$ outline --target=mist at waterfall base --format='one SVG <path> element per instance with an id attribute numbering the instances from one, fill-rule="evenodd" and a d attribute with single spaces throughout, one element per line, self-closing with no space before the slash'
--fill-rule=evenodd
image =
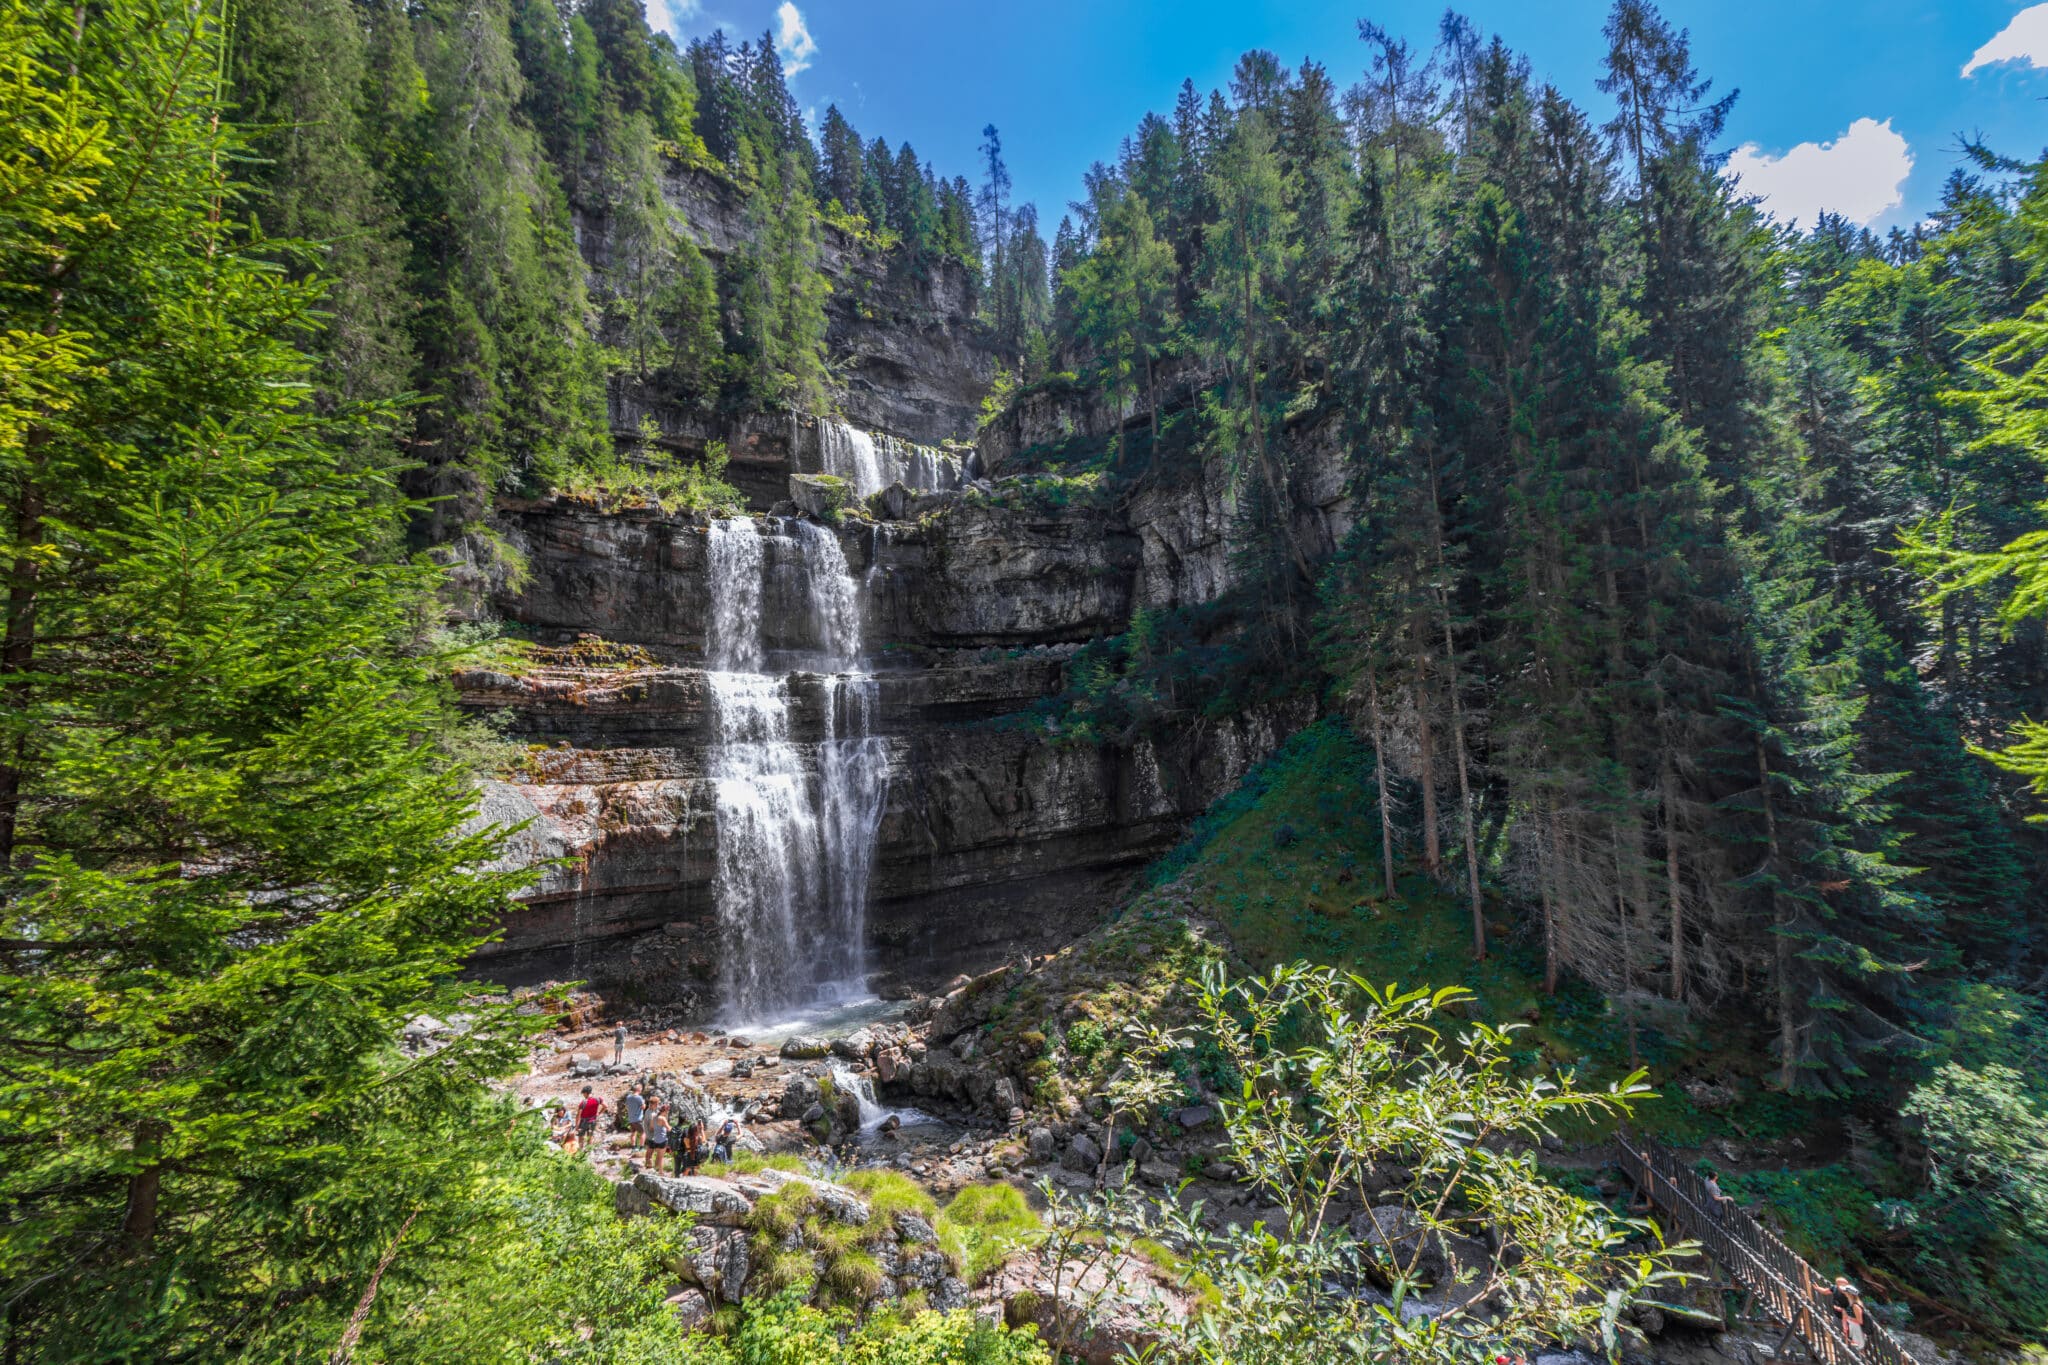
<path id="1" fill-rule="evenodd" d="M 707 771 L 718 817 L 714 896 L 720 932 L 720 994 L 725 1022 L 750 1029 L 816 1016 L 821 1010 L 867 1003 L 864 938 L 867 891 L 888 780 L 888 744 L 873 732 L 877 685 L 863 667 L 858 596 L 838 540 L 828 529 L 797 518 L 737 518 L 714 522 L 709 530 L 708 584 L 712 598 L 705 674 L 714 727 Z M 823 731 L 813 743 L 799 743 L 792 734 L 792 711 L 814 707 Z"/>

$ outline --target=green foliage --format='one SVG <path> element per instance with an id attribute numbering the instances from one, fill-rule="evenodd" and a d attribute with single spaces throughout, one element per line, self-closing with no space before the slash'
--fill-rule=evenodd
<path id="1" fill-rule="evenodd" d="M 682 462 L 660 448 L 650 422 L 644 422 L 637 451 L 611 450 L 580 462 L 565 473 L 558 484 L 559 491 L 606 508 L 655 506 L 666 512 L 715 512 L 736 509 L 745 503 L 741 494 L 723 479 L 727 457 L 724 442 L 711 441 L 702 460 Z"/>
<path id="2" fill-rule="evenodd" d="M 1241 1091 L 1217 1096 L 1235 1162 L 1285 1210 L 1286 1236 L 1233 1227 L 1217 1232 L 1174 1200 L 1146 1206 L 1117 1193 L 1103 1197 L 1091 1218 L 1111 1244 L 1174 1246 L 1183 1276 L 1203 1277 L 1219 1291 L 1212 1308 L 1186 1323 L 1161 1323 L 1179 1358 L 1239 1362 L 1401 1358 L 1450 1360 L 1582 1335 L 1614 1338 L 1616 1315 L 1630 1299 L 1678 1275 L 1670 1252 L 1641 1253 L 1624 1245 L 1645 1231 L 1543 1180 L 1530 1148 L 1560 1115 L 1589 1109 L 1623 1113 L 1642 1091 L 1640 1073 L 1605 1092 L 1581 1091 L 1569 1077 L 1522 1076 L 1512 1061 L 1514 1030 L 1475 1023 L 1452 1028 L 1446 1011 L 1466 998 L 1456 989 L 1405 992 L 1301 964 L 1233 983 L 1220 968 L 1207 969 L 1197 987 L 1197 1023 L 1185 1029 L 1150 1029 L 1140 1055 L 1155 1063 L 1199 1034 L 1211 1040 L 1246 1078 Z M 1334 1202 L 1384 1203 L 1365 1186 L 1375 1162 L 1397 1154 L 1417 1179 L 1397 1196 L 1399 1223 L 1383 1238 L 1334 1234 L 1325 1221 Z M 1171 1089 L 1157 1073 L 1124 1081 L 1118 1103 L 1140 1109 Z M 1384 1312 L 1339 1287 L 1361 1276 L 1392 1290 L 1395 1309 Z M 1443 1311 L 1413 1320 L 1398 1312 L 1402 1300 L 1428 1292 Z"/>
<path id="3" fill-rule="evenodd" d="M 546 1149 L 529 1121 L 528 1144 L 503 1168 L 476 1181 L 450 1227 L 412 1231 L 380 1284 L 377 1306 L 353 1358 L 376 1365 L 425 1365 L 454 1358 L 545 1359 L 600 1365 L 715 1365 L 722 1355 L 687 1333 L 664 1298 L 674 1280 L 668 1264 L 691 1249 L 685 1223 L 675 1219 L 618 1219 L 608 1184 L 585 1164 Z"/>
<path id="4" fill-rule="evenodd" d="M 302 248 L 262 237 L 220 213 L 245 144 L 221 118 L 222 30 L 203 10 L 126 0 L 82 14 L 13 10 L 2 20 L 11 68 L 3 161 L 17 169 L 15 221 L 33 225 L 0 248 L 9 315 L 0 468 L 10 583 L 0 690 L 0 1004 L 9 1019 L 0 1084 L 8 1158 L 0 1172 L 0 1276 L 10 1285 L 6 1353 L 23 1360 L 285 1357 L 329 1352 L 383 1257 L 393 1299 L 492 1220 L 511 1237 L 517 1163 L 534 1158 L 540 1139 L 481 1086 L 522 1056 L 524 1023 L 455 980 L 523 877 L 490 871 L 497 832 L 468 828 L 473 789 L 438 741 L 455 727 L 419 624 L 433 618 L 433 571 L 388 557 L 401 508 L 390 469 L 365 459 L 384 411 L 312 403 L 315 361 L 286 340 L 307 334 L 321 286 L 275 268 Z M 405 1020 L 426 1011 L 464 1027 L 427 1061 L 395 1046 Z"/>
<path id="5" fill-rule="evenodd" d="M 938 1215 L 937 1204 L 927 1192 L 908 1177 L 896 1172 L 877 1169 L 866 1169 L 849 1173 L 841 1183 L 862 1196 L 869 1205 L 873 1226 L 888 1229 L 898 1214 L 910 1214 L 930 1221 Z"/>
<path id="6" fill-rule="evenodd" d="M 960 1266 L 960 1275 L 971 1286 L 981 1284 L 1015 1253 L 1036 1246 L 1045 1236 L 1039 1219 L 1021 1190 L 1005 1183 L 966 1185 L 953 1196 L 939 1216 L 936 1224 L 943 1246 Z"/>
<path id="7" fill-rule="evenodd" d="M 1091 1020 L 1081 1020 L 1068 1027 L 1065 1039 L 1067 1049 L 1076 1056 L 1085 1060 L 1093 1058 L 1107 1046 L 1107 1040 L 1100 1026 Z"/>
<path id="8" fill-rule="evenodd" d="M 749 1307 L 729 1346 L 734 1365 L 1050 1365 L 1051 1357 L 1030 1331 L 1012 1332 L 982 1324 L 967 1312 L 920 1314 L 903 1321 L 883 1317 L 857 1329 L 851 1315 L 812 1308 L 790 1294 Z"/>
<path id="9" fill-rule="evenodd" d="M 2048 1040 L 2048 1013 L 2037 1000 L 2012 991 L 1980 986 L 1966 993 L 1942 1041 L 1947 1055 L 1913 1091 L 1900 1111 L 1914 1125 L 1927 1153 L 1925 1185 L 1910 1197 L 1881 1207 L 1887 1223 L 1909 1235 L 1914 1248 L 1908 1265 L 1916 1277 L 1948 1298 L 1972 1304 L 2000 1326 L 2036 1335 L 2048 1329 L 2048 1087 L 2037 1061 Z"/>

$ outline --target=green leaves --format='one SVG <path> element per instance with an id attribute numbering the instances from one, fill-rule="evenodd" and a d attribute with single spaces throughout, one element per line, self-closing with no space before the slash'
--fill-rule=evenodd
<path id="1" fill-rule="evenodd" d="M 1149 1207 L 1112 1191 L 1092 1215 L 1112 1236 L 1160 1238 L 1179 1248 L 1191 1283 L 1201 1276 L 1221 1289 L 1221 1300 L 1196 1321 L 1159 1324 L 1172 1346 L 1188 1360 L 1270 1362 L 1389 1357 L 1449 1361 L 1598 1332 L 1617 1351 L 1619 1313 L 1643 1291 L 1675 1277 L 1677 1248 L 1664 1248 L 1651 1226 L 1620 1219 L 1544 1180 L 1532 1148 L 1554 1118 L 1573 1111 L 1627 1112 L 1630 1100 L 1647 1094 L 1640 1071 L 1602 1093 L 1580 1091 L 1574 1081 L 1517 1075 L 1510 1050 L 1517 1027 L 1451 1026 L 1440 1012 L 1470 998 L 1461 988 L 1407 990 L 1305 964 L 1285 965 L 1262 977 L 1235 981 L 1210 962 L 1193 985 L 1198 1019 L 1191 1033 L 1216 1047 L 1245 1079 L 1238 1092 L 1214 1097 L 1230 1138 L 1230 1159 L 1286 1213 L 1287 1229 L 1208 1228 L 1199 1213 L 1166 1201 Z M 1133 1055 L 1157 1062 L 1186 1040 L 1159 1035 Z"/>
<path id="2" fill-rule="evenodd" d="M 333 1338 L 378 1258 L 410 1217 L 409 1256 L 453 1223 L 509 1136 L 509 1115 L 481 1086 L 520 1056 L 525 1023 L 500 1004 L 469 1000 L 454 977 L 522 880 L 490 871 L 495 835 L 468 829 L 470 781 L 438 748 L 455 723 L 430 661 L 412 652 L 436 583 L 431 569 L 382 559 L 402 510 L 390 472 L 344 452 L 385 413 L 310 404 L 311 360 L 284 338 L 302 335 L 321 284 L 291 280 L 271 260 L 290 246 L 255 237 L 218 212 L 244 144 L 219 118 L 219 26 L 205 13 L 149 0 L 119 0 L 74 23 L 70 12 L 6 20 L 27 116 L 0 134 L 17 195 L 73 207 L 39 216 L 39 240 L 0 240 L 10 319 L 24 335 L 61 336 L 72 368 L 50 368 L 0 425 L 0 487 L 11 589 L 0 669 L 0 1014 L 0 1136 L 8 1150 L 0 1191 L 13 1213 L 0 1238 L 11 1346 L 34 1359 L 162 1359 L 254 1349 L 255 1336 Z M 418 1012 L 462 1020 L 462 1032 L 429 1060 L 399 1054 L 399 1028 Z M 92 177 L 61 182 L 43 168 L 51 137 L 79 134 Z"/>

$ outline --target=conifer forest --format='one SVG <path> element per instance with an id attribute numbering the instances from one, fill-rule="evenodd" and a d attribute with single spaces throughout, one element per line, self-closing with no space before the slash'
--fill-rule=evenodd
<path id="1" fill-rule="evenodd" d="M 1420 28 L 1346 20 L 1344 65 L 1251 49 L 1218 88 L 1164 86 L 1064 208 L 1025 199 L 974 87 L 1034 79 L 996 55 L 952 94 L 979 158 L 941 167 L 859 110 L 799 102 L 789 25 L 745 39 L 699 14 L 674 35 L 632 0 L 8 0 L 0 38 L 0 1362 L 742 1365 L 1109 1362 L 1957 1365 L 2048 1350 L 2048 152 L 1962 136 L 1931 214 L 1881 233 L 1833 212 L 1786 223 L 1730 169 L 1736 91 L 1700 63 L 1678 7 L 1624 0 L 1557 19 L 1598 61 L 1597 98 L 1572 100 L 1513 44 L 1453 11 Z"/>

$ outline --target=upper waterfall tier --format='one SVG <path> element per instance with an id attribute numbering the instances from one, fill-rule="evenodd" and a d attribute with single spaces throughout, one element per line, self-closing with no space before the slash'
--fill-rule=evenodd
<path id="1" fill-rule="evenodd" d="M 915 444 L 890 435 L 862 430 L 836 418 L 823 418 L 818 424 L 818 450 L 820 471 L 846 480 L 856 497 L 865 498 L 896 483 L 912 490 L 926 492 L 958 488 L 963 478 L 960 458 L 934 447 Z"/>

